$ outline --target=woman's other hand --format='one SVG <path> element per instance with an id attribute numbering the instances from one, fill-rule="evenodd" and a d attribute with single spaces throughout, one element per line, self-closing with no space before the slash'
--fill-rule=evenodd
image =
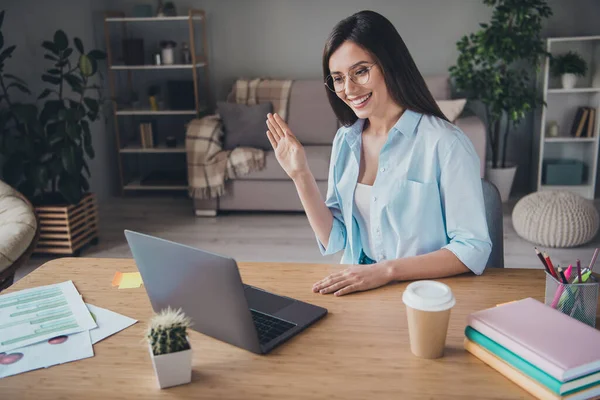
<path id="1" fill-rule="evenodd" d="M 363 291 L 377 288 L 386 284 L 392 281 L 391 268 L 385 261 L 368 265 L 354 265 L 340 272 L 334 273 L 313 285 L 313 292 L 323 294 L 334 293 L 335 297 L 358 291 Z"/>

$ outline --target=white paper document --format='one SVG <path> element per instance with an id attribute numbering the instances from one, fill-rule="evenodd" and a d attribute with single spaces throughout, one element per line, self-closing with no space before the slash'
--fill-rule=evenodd
<path id="1" fill-rule="evenodd" d="M 98 325 L 98 327 L 90 331 L 92 345 L 136 323 L 138 321 L 109 310 L 86 303 L 86 305 L 93 316 Z"/>
<path id="2" fill-rule="evenodd" d="M 5 353 L 0 353 L 0 379 L 9 376 L 29 371 L 74 361 L 94 356 L 93 348 L 90 337 L 89 331 L 85 331 L 65 336 L 60 336 L 35 344 L 25 347 L 11 350 Z"/>
<path id="3" fill-rule="evenodd" d="M 85 335 L 89 336 L 88 331 L 98 326 L 91 315 L 72 281 L 67 281 L 59 284 L 51 285 L 28 289 L 5 295 L 0 295 L 0 353 L 8 354 L 11 350 L 46 341 L 56 337 L 86 331 Z"/>

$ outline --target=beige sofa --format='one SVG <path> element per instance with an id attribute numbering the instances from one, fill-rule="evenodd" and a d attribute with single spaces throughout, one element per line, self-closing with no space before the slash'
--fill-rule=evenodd
<path id="1" fill-rule="evenodd" d="M 323 83 L 319 80 L 295 80 L 292 86 L 290 95 L 287 122 L 304 147 L 311 170 L 324 198 L 327 190 L 327 181 L 332 142 L 337 130 L 340 126 L 327 100 Z M 278 163 L 272 151 L 266 151 L 266 165 L 264 169 L 241 178 L 229 181 L 226 185 L 227 194 L 217 199 L 209 200 L 194 200 L 194 208 L 197 216 L 214 216 L 220 211 L 304 211 L 293 184 Z M 476 116 L 461 116 L 454 122 L 472 140 L 480 159 L 480 176 L 484 177 L 485 167 L 486 133 L 484 123 Z M 428 86 L 436 100 L 446 100 L 451 98 L 450 84 L 447 75 L 425 77 Z M 235 101 L 229 96 L 228 101 Z"/>

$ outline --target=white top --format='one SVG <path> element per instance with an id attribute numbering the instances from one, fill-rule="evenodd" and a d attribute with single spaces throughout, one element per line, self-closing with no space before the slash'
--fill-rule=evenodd
<path id="1" fill-rule="evenodd" d="M 359 226 L 360 234 L 364 252 L 369 258 L 376 260 L 376 252 L 373 247 L 373 241 L 370 223 L 370 207 L 372 186 L 359 183 L 357 183 L 354 200 L 355 200 L 355 208 L 357 212 L 355 216 Z"/>

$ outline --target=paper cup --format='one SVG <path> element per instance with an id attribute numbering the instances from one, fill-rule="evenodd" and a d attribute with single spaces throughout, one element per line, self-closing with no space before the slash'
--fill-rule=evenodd
<path id="1" fill-rule="evenodd" d="M 455 299 L 449 286 L 439 282 L 424 280 L 409 284 L 403 294 L 403 301 L 406 306 L 411 352 L 416 356 L 429 359 L 435 359 L 443 356 L 451 310 L 455 303 Z"/>

